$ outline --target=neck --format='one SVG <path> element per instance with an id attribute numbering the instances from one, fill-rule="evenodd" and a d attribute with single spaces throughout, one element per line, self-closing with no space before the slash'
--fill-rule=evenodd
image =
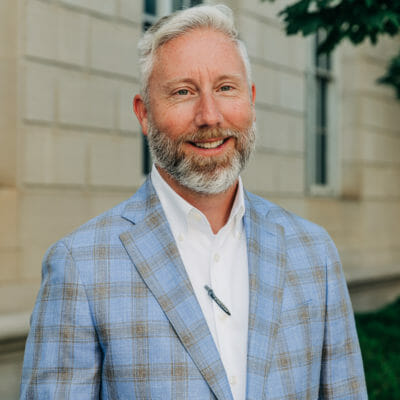
<path id="1" fill-rule="evenodd" d="M 170 186 L 173 190 L 190 204 L 202 212 L 206 217 L 214 234 L 216 233 L 225 225 L 229 218 L 236 194 L 238 186 L 238 181 L 224 192 L 215 194 L 205 194 L 196 192 L 181 185 L 165 171 L 158 167 L 157 169 L 163 178 Z"/>

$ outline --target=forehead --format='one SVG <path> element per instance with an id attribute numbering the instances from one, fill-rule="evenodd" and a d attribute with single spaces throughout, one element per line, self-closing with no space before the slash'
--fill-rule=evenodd
<path id="1" fill-rule="evenodd" d="M 221 32 L 206 28 L 200 28 L 188 32 L 167 42 L 157 50 L 154 61 L 153 74 L 161 73 L 167 78 L 179 75 L 205 71 L 209 73 L 240 74 L 246 76 L 244 63 L 237 46 L 232 39 L 225 34 Z"/>

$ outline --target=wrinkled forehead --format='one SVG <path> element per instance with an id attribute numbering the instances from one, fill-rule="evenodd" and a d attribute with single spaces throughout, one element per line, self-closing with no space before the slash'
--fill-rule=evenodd
<path id="1" fill-rule="evenodd" d="M 196 54 L 203 43 L 206 40 L 210 50 L 208 55 L 212 57 L 216 51 L 220 52 L 227 51 L 235 53 L 238 57 L 242 58 L 236 41 L 224 32 L 208 27 L 198 27 L 186 31 L 160 44 L 153 54 L 153 65 L 158 62 L 168 63 L 170 60 L 173 64 L 181 54 L 183 52 Z M 168 53 L 167 58 L 164 54 Z"/>

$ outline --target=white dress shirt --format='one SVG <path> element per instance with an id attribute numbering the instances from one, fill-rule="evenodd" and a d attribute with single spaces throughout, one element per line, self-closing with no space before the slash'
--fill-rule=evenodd
<path id="1" fill-rule="evenodd" d="M 205 215 L 177 194 L 165 181 L 153 165 L 151 179 L 164 211 L 177 245 L 182 260 L 199 303 L 202 310 L 226 371 L 234 399 L 239 400 L 244 400 L 246 395 L 247 340 L 248 322 L 249 293 L 247 247 L 243 223 L 244 207 L 244 198 L 242 182 L 240 178 L 237 192 L 228 222 L 217 234 L 213 233 Z M 210 298 L 204 285 L 211 287 L 217 297 L 221 300 L 231 313 L 230 317 Z"/>

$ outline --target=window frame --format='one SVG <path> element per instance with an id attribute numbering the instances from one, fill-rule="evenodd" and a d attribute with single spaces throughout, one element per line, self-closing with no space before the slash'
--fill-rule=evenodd
<path id="1" fill-rule="evenodd" d="M 306 181 L 307 193 L 312 196 L 332 197 L 338 195 L 339 187 L 339 157 L 338 153 L 339 143 L 340 113 L 339 115 L 339 74 L 340 76 L 338 50 L 330 55 L 330 70 L 316 66 L 316 54 L 317 40 L 315 35 L 309 39 L 308 48 L 308 66 L 306 74 L 307 97 L 306 102 Z M 316 159 L 317 155 L 316 143 L 317 139 L 317 112 L 318 78 L 327 79 L 326 110 L 326 118 L 327 122 L 326 127 L 326 184 L 321 184 L 316 181 L 317 165 Z"/>

